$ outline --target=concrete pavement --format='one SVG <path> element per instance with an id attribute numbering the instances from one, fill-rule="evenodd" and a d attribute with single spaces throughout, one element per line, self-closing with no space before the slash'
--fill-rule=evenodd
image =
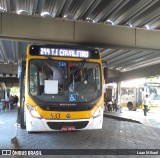
<path id="1" fill-rule="evenodd" d="M 134 122 L 146 125 L 157 128 L 160 128 L 160 109 L 158 109 L 150 110 L 147 114 L 147 116 L 144 116 L 144 113 L 142 109 L 138 109 L 135 111 L 129 111 L 128 108 L 123 108 L 122 111 L 122 113 L 118 112 L 104 112 L 104 116 L 107 117 L 113 118 L 114 119 L 121 120 L 125 121 Z"/>
<path id="2" fill-rule="evenodd" d="M 104 117 L 108 117 L 114 119 L 124 121 L 133 122 L 157 128 L 160 128 L 160 109 L 152 110 L 151 109 L 148 113 L 148 116 L 144 116 L 143 111 L 142 109 L 138 109 L 137 111 L 130 111 L 126 108 L 122 108 L 122 113 L 118 112 L 106 112 L 104 113 Z M 0 112 L 0 148 L 3 149 L 10 149 L 11 147 L 11 140 L 15 135 L 16 137 L 16 132 L 17 128 L 16 125 L 17 113 L 17 109 L 14 109 L 9 111 L 10 110 Z"/>
<path id="3" fill-rule="evenodd" d="M 133 122 L 157 128 L 160 128 L 160 109 L 152 110 L 151 109 L 148 113 L 148 116 L 144 116 L 143 111 L 142 109 L 138 109 L 137 111 L 130 111 L 126 108 L 123 108 L 122 113 L 118 112 L 106 112 L 104 113 L 104 117 L 108 117 L 114 119 L 124 121 Z M 10 110 L 0 112 L 0 148 L 3 149 L 10 149 L 11 147 L 11 140 L 16 134 L 17 126 L 16 128 L 17 110 L 18 109 L 14 109 L 9 111 Z"/>
<path id="4" fill-rule="evenodd" d="M 140 149 L 160 149 L 159 143 L 160 141 L 159 114 L 158 110 L 149 112 L 147 117 L 144 116 L 143 112 L 140 108 L 136 111 L 130 111 L 124 108 L 121 113 L 119 112 L 108 112 L 104 113 L 103 129 L 99 130 L 78 131 L 72 132 L 46 132 L 40 133 L 28 134 L 25 129 L 21 129 L 16 127 L 17 109 L 12 110 L 10 111 L 6 111 L 0 112 L 0 149 L 12 149 L 10 148 L 19 149 L 135 149 L 133 150 Z M 134 155 L 130 156 L 126 155 L 110 155 L 110 157 L 119 158 L 141 158 L 141 155 Z M 18 146 L 12 145 L 10 139 L 16 136 L 18 142 Z M 62 158 L 67 157 L 67 155 L 57 155 L 51 156 L 41 156 L 44 157 L 51 158 L 49 157 Z M 86 157 L 90 157 L 92 158 L 97 155 L 87 155 Z M 108 155 L 104 156 L 100 155 L 98 157 L 104 157 L 108 158 Z M 76 156 L 68 155 L 68 157 L 74 157 Z M 77 158 L 85 157 L 79 155 Z M 159 157 L 159 154 L 153 157 Z M 26 156 L 32 158 L 34 156 Z M 152 157 L 151 156 L 144 156 L 146 157 Z M 107 118 L 109 117 L 114 119 Z"/>
<path id="5" fill-rule="evenodd" d="M 4 110 L 0 112 L 0 149 L 11 149 L 11 140 L 16 134 L 17 127 L 16 129 L 16 127 L 17 123 L 16 125 L 17 113 L 17 109 L 14 109 L 10 110 Z"/>

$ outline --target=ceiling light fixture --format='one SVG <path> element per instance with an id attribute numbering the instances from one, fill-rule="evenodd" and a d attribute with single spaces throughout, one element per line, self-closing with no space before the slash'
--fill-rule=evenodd
<path id="1" fill-rule="evenodd" d="M 132 27 L 134 26 L 130 23 L 127 24 L 131 27 Z"/>
<path id="2" fill-rule="evenodd" d="M 5 12 L 7 10 L 1 7 L 0 8 L 0 12 Z"/>
<path id="3" fill-rule="evenodd" d="M 42 12 L 41 15 L 43 17 L 50 16 L 52 15 L 48 12 Z"/>
<path id="4" fill-rule="evenodd" d="M 67 18 L 67 15 L 64 15 L 63 18 Z"/>
<path id="5" fill-rule="evenodd" d="M 17 14 L 29 15 L 29 12 L 25 10 L 19 10 L 18 9 Z"/>
<path id="6" fill-rule="evenodd" d="M 112 23 L 110 24 L 115 25 L 114 22 L 108 19 L 107 22 Z"/>
<path id="7" fill-rule="evenodd" d="M 145 27 L 149 30 L 150 29 L 149 25 L 145 25 Z"/>

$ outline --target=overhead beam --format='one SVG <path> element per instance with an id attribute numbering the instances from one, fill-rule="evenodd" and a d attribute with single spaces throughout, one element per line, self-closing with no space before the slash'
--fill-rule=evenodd
<path id="1" fill-rule="evenodd" d="M 105 83 L 109 83 L 118 82 L 119 81 L 120 73 L 119 71 L 113 70 L 108 70 L 108 76 L 106 80 L 105 78 Z"/>
<path id="2" fill-rule="evenodd" d="M 58 42 L 66 44 L 84 44 L 89 46 L 106 47 L 132 48 L 133 49 L 150 49 L 159 51 L 160 47 L 159 43 L 160 39 L 160 31 L 156 30 L 148 30 L 140 28 L 132 28 L 124 26 L 115 26 L 103 24 L 98 24 L 86 22 L 49 18 L 45 18 L 33 16 L 28 16 L 13 14 L 4 13 L 0 13 L 0 38 L 20 40 L 33 41 L 41 42 L 52 43 Z"/>
<path id="3" fill-rule="evenodd" d="M 160 64 L 155 64 L 157 65 L 146 66 L 148 67 L 141 68 L 134 70 L 126 72 L 119 72 L 115 70 L 108 70 L 108 79 L 104 81 L 106 82 L 104 83 L 110 83 L 122 81 L 135 79 L 140 78 L 150 77 L 155 76 L 159 76 L 160 74 L 160 68 L 159 70 Z"/>
<path id="4" fill-rule="evenodd" d="M 0 74 L 17 74 L 18 70 L 18 65 L 10 64 L 0 64 Z"/>
<path id="5" fill-rule="evenodd" d="M 7 83 L 9 86 L 9 84 L 13 84 L 14 83 L 19 84 L 19 81 L 17 77 L 0 77 L 0 82 L 4 82 L 6 85 L 7 87 Z"/>
<path id="6" fill-rule="evenodd" d="M 69 40 L 69 41 L 73 39 L 73 23 L 69 21 L 55 20 L 50 19 L 52 18 L 43 18 L 31 16 L 25 16 L 13 14 L 1 14 L 1 20 L 0 18 L 1 28 L 1 33 L 0 35 L 3 37 L 15 38 L 16 39 L 23 40 L 21 39 L 28 40 L 35 40 L 40 41 L 44 40 L 57 41 L 64 41 Z"/>
<path id="7" fill-rule="evenodd" d="M 160 64 L 156 64 L 156 65 L 149 66 L 142 68 L 126 72 L 121 72 L 119 75 L 119 81 L 129 80 L 139 78 L 154 76 L 160 75 L 160 68 L 159 70 Z"/>

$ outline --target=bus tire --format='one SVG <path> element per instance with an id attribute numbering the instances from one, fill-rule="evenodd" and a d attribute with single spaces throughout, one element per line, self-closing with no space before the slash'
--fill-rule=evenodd
<path id="1" fill-rule="evenodd" d="M 132 102 L 128 102 L 127 105 L 128 109 L 131 110 L 133 109 L 133 103 Z"/>
<path id="2" fill-rule="evenodd" d="M 35 134 L 40 132 L 32 131 L 27 131 L 28 134 Z"/>

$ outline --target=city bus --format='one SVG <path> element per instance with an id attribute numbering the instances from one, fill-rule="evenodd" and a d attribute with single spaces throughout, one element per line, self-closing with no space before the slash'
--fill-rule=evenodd
<path id="1" fill-rule="evenodd" d="M 21 104 L 19 109 L 18 116 L 21 128 L 25 128 L 28 132 L 51 131 L 68 131 L 77 130 L 98 129 L 102 129 L 103 115 L 104 103 L 103 90 L 104 78 L 103 74 L 102 61 L 99 50 L 94 49 L 77 47 L 75 46 L 51 45 L 29 45 L 27 48 L 27 53 L 25 59 L 22 60 L 18 70 L 19 74 L 21 88 L 21 94 L 20 99 Z"/>
<path id="2" fill-rule="evenodd" d="M 122 107 L 126 107 L 130 110 L 135 110 L 141 106 L 143 101 L 143 88 L 141 87 L 121 87 L 121 105 Z"/>
<path id="3" fill-rule="evenodd" d="M 159 109 L 160 107 L 160 83 L 156 82 L 146 82 L 144 85 L 143 89 L 144 93 L 144 99 L 147 93 L 148 94 L 150 102 L 150 105 L 148 106 L 148 110 L 157 109 Z M 144 109 L 144 102 L 143 100 L 141 108 Z"/>
<path id="4" fill-rule="evenodd" d="M 121 87 L 121 106 L 124 107 L 128 107 L 129 110 L 137 110 L 135 109 L 140 108 L 144 109 L 144 99 L 147 93 L 149 95 L 150 105 L 148 108 L 149 110 L 157 108 L 160 108 L 160 83 L 150 82 L 144 82 L 143 85 L 134 87 Z"/>

